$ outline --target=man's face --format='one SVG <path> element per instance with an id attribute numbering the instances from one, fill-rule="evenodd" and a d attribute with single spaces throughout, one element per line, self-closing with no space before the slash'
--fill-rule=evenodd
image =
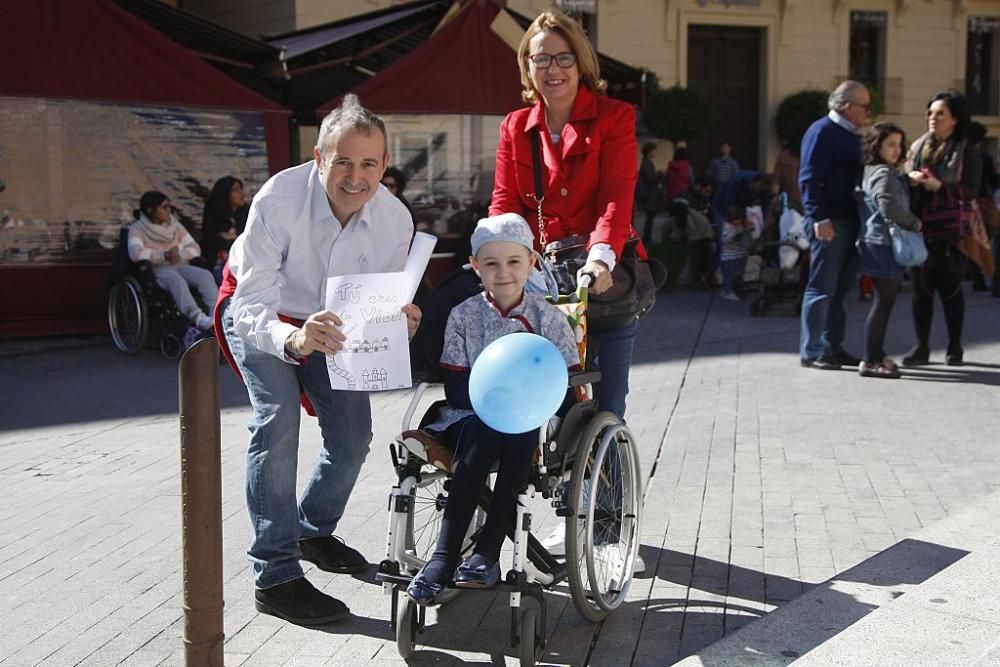
<path id="1" fill-rule="evenodd" d="M 385 139 L 380 131 L 374 128 L 368 134 L 352 129 L 344 129 L 335 132 L 327 139 L 325 157 L 321 156 L 318 148 L 314 148 L 314 157 L 333 213 L 343 225 L 375 195 L 381 178 L 388 164 Z"/>
<path id="2" fill-rule="evenodd" d="M 852 124 L 860 128 L 864 125 L 869 115 L 871 104 L 871 99 L 868 90 L 863 88 L 854 93 L 853 97 L 853 101 L 849 103 L 842 113 Z"/>

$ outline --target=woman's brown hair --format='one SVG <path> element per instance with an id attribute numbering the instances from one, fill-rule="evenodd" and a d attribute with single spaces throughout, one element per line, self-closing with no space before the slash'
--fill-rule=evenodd
<path id="1" fill-rule="evenodd" d="M 895 168 L 906 160 L 907 146 L 905 133 L 899 126 L 890 122 L 881 121 L 873 124 L 866 134 L 863 143 L 863 156 L 865 165 L 876 165 L 885 163 L 880 153 L 882 143 L 893 134 L 901 134 L 901 150 L 898 162 L 894 165 L 888 165 Z"/>
<path id="2" fill-rule="evenodd" d="M 596 52 L 579 22 L 557 10 L 549 10 L 540 14 L 527 29 L 520 41 L 517 51 L 521 82 L 523 88 L 522 97 L 525 101 L 532 104 L 540 99 L 540 95 L 533 85 L 530 76 L 529 48 L 531 39 L 541 32 L 551 32 L 557 34 L 565 40 L 576 57 L 576 65 L 579 71 L 580 83 L 596 94 L 605 94 L 607 82 L 600 77 L 600 68 Z"/>

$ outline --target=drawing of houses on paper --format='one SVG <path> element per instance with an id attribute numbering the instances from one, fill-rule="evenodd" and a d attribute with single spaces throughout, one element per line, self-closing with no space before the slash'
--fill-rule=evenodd
<path id="1" fill-rule="evenodd" d="M 337 390 L 376 391 L 411 387 L 409 352 L 406 319 L 400 308 L 407 302 L 406 283 L 399 272 L 340 276 L 328 279 L 326 298 L 326 308 L 339 315 L 342 322 L 341 331 L 346 337 L 342 351 L 326 358 L 332 387 Z"/>
<path id="2" fill-rule="evenodd" d="M 388 372 L 383 368 L 366 369 L 362 373 L 362 389 L 368 391 L 376 391 L 388 389 Z"/>

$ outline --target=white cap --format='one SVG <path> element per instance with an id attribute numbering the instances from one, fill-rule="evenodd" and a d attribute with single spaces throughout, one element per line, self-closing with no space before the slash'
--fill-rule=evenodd
<path id="1" fill-rule="evenodd" d="M 514 213 L 505 213 L 486 218 L 480 219 L 471 238 L 471 247 L 473 256 L 477 255 L 480 248 L 486 243 L 499 241 L 517 244 L 526 247 L 530 252 L 534 252 L 534 237 L 529 225 L 521 215 Z"/>

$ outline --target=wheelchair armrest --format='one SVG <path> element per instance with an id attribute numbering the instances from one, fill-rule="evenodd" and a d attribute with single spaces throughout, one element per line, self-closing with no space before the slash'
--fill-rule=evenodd
<path id="1" fill-rule="evenodd" d="M 204 257 L 199 256 L 191 259 L 187 263 L 193 266 L 207 270 L 211 270 L 212 268 L 209 263 Z"/>
<path id="2" fill-rule="evenodd" d="M 593 384 L 599 382 L 601 378 L 601 371 L 576 371 L 569 374 L 569 386 L 574 388 L 589 384 Z"/>

